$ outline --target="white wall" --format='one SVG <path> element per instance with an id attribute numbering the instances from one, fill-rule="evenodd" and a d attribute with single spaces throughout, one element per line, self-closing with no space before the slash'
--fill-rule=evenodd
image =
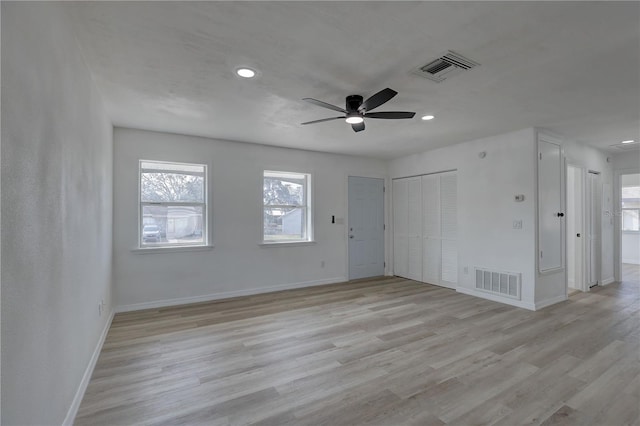
<path id="1" fill-rule="evenodd" d="M 123 310 L 255 293 L 290 287 L 345 281 L 348 272 L 346 225 L 331 224 L 331 215 L 347 220 L 347 176 L 386 177 L 386 165 L 384 161 L 241 143 L 137 130 L 116 128 L 114 134 L 114 277 L 117 306 Z M 140 254 L 131 250 L 137 247 L 138 203 L 138 159 L 204 163 L 209 166 L 210 182 L 210 210 L 213 215 L 213 249 L 208 251 Z M 316 244 L 292 247 L 261 247 L 262 233 L 262 173 L 264 169 L 312 173 Z"/>
<path id="2" fill-rule="evenodd" d="M 622 237 L 621 244 L 622 242 L 621 259 L 622 263 L 640 264 L 640 234 L 636 233 L 622 232 Z"/>
<path id="3" fill-rule="evenodd" d="M 535 149 L 533 128 L 477 140 L 393 160 L 390 164 L 390 174 L 392 178 L 397 178 L 456 169 L 458 173 L 458 203 L 459 291 L 497 300 L 532 309 L 535 305 L 535 208 L 534 201 L 535 179 Z M 474 290 L 473 267 L 480 267 L 522 274 L 522 301 L 492 296 Z M 513 220 L 523 220 L 522 229 L 513 229 Z M 514 202 L 515 194 L 524 194 L 525 202 Z M 486 158 L 479 158 L 479 152 L 486 152 Z"/>
<path id="4" fill-rule="evenodd" d="M 2 213 L 1 217 L 2 241 L 2 424 L 60 424 L 65 420 L 109 317 L 111 288 L 112 228 L 112 128 L 63 14 L 52 3 L 2 2 Z M 98 316 L 98 302 L 105 300 L 107 313 Z"/>

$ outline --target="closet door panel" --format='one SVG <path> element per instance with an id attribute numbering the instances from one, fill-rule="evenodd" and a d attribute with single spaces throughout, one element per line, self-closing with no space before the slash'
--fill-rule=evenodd
<path id="1" fill-rule="evenodd" d="M 436 175 L 422 176 L 422 205 L 423 238 L 432 237 L 440 237 L 440 231 L 441 227 L 440 220 L 440 200 L 439 177 Z"/>
<path id="2" fill-rule="evenodd" d="M 457 240 L 457 177 L 454 173 L 453 174 L 445 175 L 440 178 L 440 198 L 441 206 L 442 238 Z"/>
<path id="3" fill-rule="evenodd" d="M 392 194 L 393 200 L 394 261 L 394 274 L 403 277 L 407 277 L 408 271 L 408 262 L 409 256 L 408 249 L 409 245 L 408 240 L 408 182 L 405 178 L 401 180 L 394 180 L 392 186 L 393 190 Z"/>
<path id="4" fill-rule="evenodd" d="M 414 280 L 422 281 L 422 212 L 422 201 L 421 178 L 408 178 L 408 226 L 407 233 L 409 242 L 408 247 L 408 272 L 407 277 Z"/>
<path id="5" fill-rule="evenodd" d="M 439 285 L 440 283 L 441 248 L 441 240 L 436 238 L 424 238 L 423 241 L 424 252 L 423 261 L 424 262 L 423 269 L 423 281 L 430 284 Z"/>
<path id="6" fill-rule="evenodd" d="M 458 259 L 457 240 L 450 240 L 442 239 L 441 272 L 442 285 L 449 287 L 455 287 L 458 280 Z"/>

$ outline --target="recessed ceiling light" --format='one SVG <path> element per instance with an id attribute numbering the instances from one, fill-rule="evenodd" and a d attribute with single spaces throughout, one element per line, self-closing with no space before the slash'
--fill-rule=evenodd
<path id="1" fill-rule="evenodd" d="M 249 68 L 240 68 L 236 70 L 237 75 L 244 78 L 253 78 L 256 74 L 257 73 L 253 70 Z"/>
<path id="2" fill-rule="evenodd" d="M 431 120 L 435 118 L 435 116 L 431 115 L 425 115 L 420 118 L 425 121 Z"/>
<path id="3" fill-rule="evenodd" d="M 350 116 L 346 118 L 346 122 L 350 124 L 358 124 L 363 122 L 364 121 L 363 117 L 359 116 Z"/>
<path id="4" fill-rule="evenodd" d="M 632 143 L 635 141 L 633 140 L 627 140 L 620 142 L 623 144 L 627 144 Z"/>

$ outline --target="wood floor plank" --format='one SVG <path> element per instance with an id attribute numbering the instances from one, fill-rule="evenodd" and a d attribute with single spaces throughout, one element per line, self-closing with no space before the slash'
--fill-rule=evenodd
<path id="1" fill-rule="evenodd" d="M 628 280 L 571 294 L 569 301 L 533 312 L 465 295 L 447 289 L 394 277 L 387 277 L 201 303 L 118 314 L 114 319 L 74 424 L 79 425 L 349 425 L 510 425 L 531 424 L 558 425 L 640 425 L 640 294 L 637 267 L 624 265 Z"/>

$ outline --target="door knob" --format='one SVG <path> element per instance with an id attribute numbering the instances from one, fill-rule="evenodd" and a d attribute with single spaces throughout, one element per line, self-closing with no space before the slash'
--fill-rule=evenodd
<path id="1" fill-rule="evenodd" d="M 581 234 L 579 233 L 576 234 L 577 237 L 581 237 Z"/>
<path id="2" fill-rule="evenodd" d="M 352 239 L 354 238 L 354 235 L 349 235 L 349 238 Z"/>
<path id="3" fill-rule="evenodd" d="M 556 216 L 560 217 L 564 217 L 564 213 L 560 212 L 556 214 L 558 215 Z"/>

